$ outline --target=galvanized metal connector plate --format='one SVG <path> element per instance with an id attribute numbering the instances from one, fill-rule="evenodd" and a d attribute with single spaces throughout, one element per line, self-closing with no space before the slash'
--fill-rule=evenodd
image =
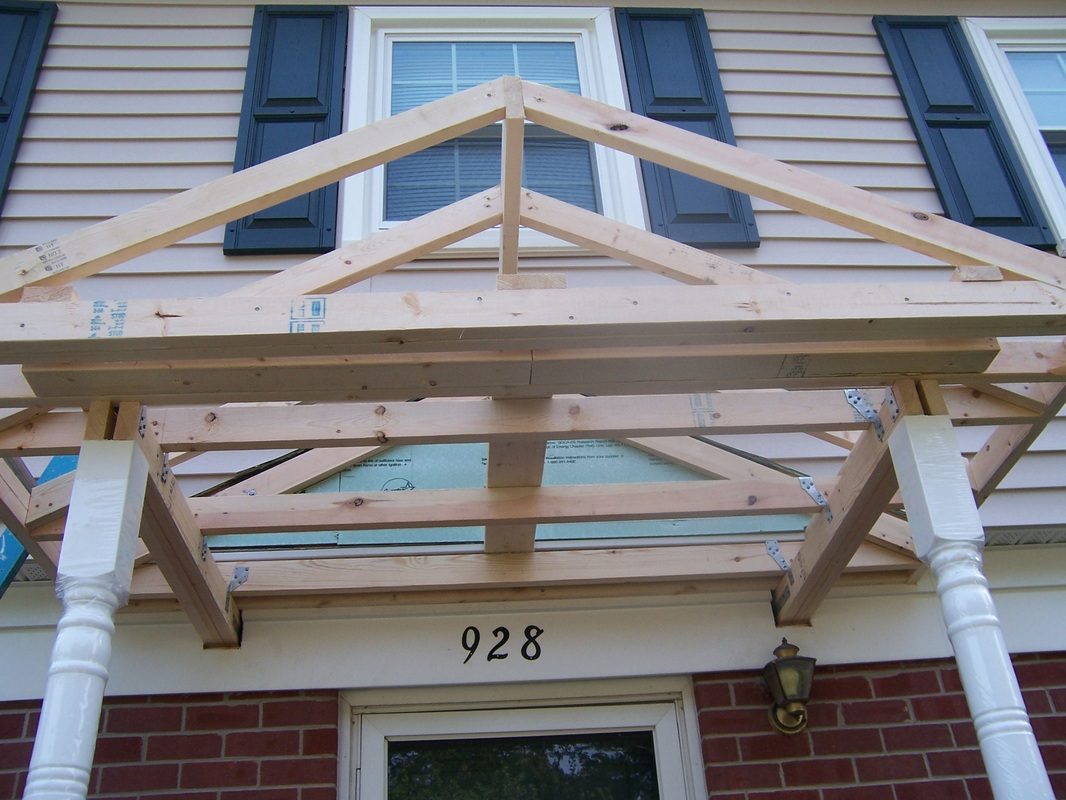
<path id="1" fill-rule="evenodd" d="M 833 515 L 826 498 L 816 486 L 813 478 L 807 477 L 802 477 L 798 479 L 801 487 L 819 506 L 823 508 L 828 522 L 832 522 Z"/>
<path id="2" fill-rule="evenodd" d="M 234 590 L 247 581 L 249 576 L 250 568 L 246 566 L 238 566 L 234 568 L 233 577 L 227 586 L 226 595 L 225 610 L 229 612 L 230 602 L 230 598 Z"/>
<path id="3" fill-rule="evenodd" d="M 879 440 L 883 440 L 885 430 L 877 411 L 872 407 L 862 390 L 856 389 L 845 389 L 845 396 L 848 403 L 854 408 L 861 418 L 873 425 L 876 434 Z"/>
<path id="4" fill-rule="evenodd" d="M 767 552 L 775 561 L 782 570 L 787 572 L 791 569 L 788 561 L 781 552 L 778 540 L 768 540 L 765 544 Z"/>

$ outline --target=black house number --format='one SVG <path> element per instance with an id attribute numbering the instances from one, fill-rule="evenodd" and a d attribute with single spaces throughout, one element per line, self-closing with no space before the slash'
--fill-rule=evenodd
<path id="1" fill-rule="evenodd" d="M 491 630 L 492 643 L 486 642 L 487 652 L 485 658 L 488 663 L 508 658 L 515 644 L 511 642 L 511 634 L 508 628 L 501 626 Z M 521 657 L 528 661 L 534 661 L 540 658 L 542 651 L 538 638 L 544 633 L 544 629 L 535 625 L 529 625 L 524 630 L 524 640 L 518 650 Z M 471 625 L 464 630 L 461 637 L 461 644 L 467 655 L 463 663 L 469 663 L 482 644 L 482 635 L 479 628 Z"/>

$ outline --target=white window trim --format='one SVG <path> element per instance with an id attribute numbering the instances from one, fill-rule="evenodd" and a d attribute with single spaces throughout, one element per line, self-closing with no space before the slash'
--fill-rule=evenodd
<path id="1" fill-rule="evenodd" d="M 1060 177 L 1045 145 L 1035 118 L 1005 54 L 1009 50 L 1023 51 L 1066 47 L 1066 19 L 976 18 L 964 19 L 964 27 L 980 66 L 1004 117 L 1008 130 L 1042 202 L 1054 234 L 1059 255 L 1066 255 L 1066 187 Z"/>
<path id="2" fill-rule="evenodd" d="M 579 43 L 579 67 L 588 96 L 616 107 L 627 108 L 627 98 L 612 14 L 609 8 L 359 7 L 351 10 L 348 90 L 346 94 L 345 129 L 359 128 L 384 116 L 386 100 L 384 55 L 387 37 L 452 32 L 482 36 L 531 35 L 554 32 L 573 36 Z M 594 150 L 603 216 L 647 229 L 638 160 L 627 154 L 597 145 Z M 359 240 L 383 228 L 384 168 L 377 168 L 344 180 L 341 193 L 340 235 L 343 243 Z M 578 248 L 533 230 L 523 229 L 521 241 L 523 252 L 557 254 Z M 447 249 L 453 254 L 462 255 L 499 249 L 499 231 L 488 231 Z M 356 80 L 356 76 L 371 75 L 373 80 Z"/>
<path id="3" fill-rule="evenodd" d="M 387 738 L 462 738 L 480 735 L 508 735 L 594 732 L 628 730 L 652 730 L 655 743 L 661 797 L 676 800 L 701 800 L 707 796 L 696 708 L 690 680 L 683 677 L 457 687 L 358 691 L 342 692 L 342 706 L 350 711 L 342 727 L 342 749 L 347 768 L 342 771 L 339 797 L 380 800 L 385 797 Z"/>

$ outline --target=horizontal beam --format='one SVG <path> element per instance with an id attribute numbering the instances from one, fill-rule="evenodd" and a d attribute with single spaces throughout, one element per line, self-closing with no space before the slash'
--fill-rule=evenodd
<path id="1" fill-rule="evenodd" d="M 614 594 L 638 593 L 644 587 L 669 592 L 692 591 L 693 585 L 707 581 L 714 587 L 770 589 L 782 572 L 761 543 L 541 551 L 531 554 L 460 553 L 437 555 L 406 555 L 371 557 L 326 557 L 314 559 L 236 561 L 249 567 L 248 581 L 233 592 L 243 606 L 321 604 L 347 596 L 358 602 L 369 602 L 377 594 L 391 597 L 410 592 L 425 598 L 434 593 L 461 593 L 523 589 L 519 597 L 529 600 L 529 589 L 595 592 L 599 586 Z M 905 581 L 922 565 L 915 559 L 870 544 L 859 549 L 844 574 L 864 582 Z M 169 599 L 170 592 L 156 570 L 147 566 L 135 571 L 131 599 L 134 604 Z M 791 557 L 799 548 L 798 542 L 781 542 L 782 553 Z"/>
<path id="2" fill-rule="evenodd" d="M 521 399 L 502 406 L 487 399 L 439 400 L 431 404 L 405 403 L 326 403 L 309 406 L 260 407 L 234 406 L 148 408 L 149 424 L 164 451 L 179 452 L 267 448 L 382 448 L 382 439 L 392 445 L 488 441 L 503 436 L 566 438 L 674 437 L 707 434 L 861 430 L 865 423 L 857 417 L 840 389 L 784 392 L 704 393 L 671 395 Z M 31 456 L 77 454 L 85 424 L 84 411 L 52 411 L 0 432 L 0 456 Z M 1019 407 L 998 393 L 949 385 L 941 389 L 954 425 L 1031 424 L 1041 416 L 1029 403 Z M 353 463 L 344 456 L 322 456 L 330 466 L 339 457 L 340 469 Z M 350 458 L 359 460 L 366 451 L 357 449 Z"/>
<path id="3" fill-rule="evenodd" d="M 0 321 L 0 364 L 57 364 L 101 361 L 186 360 L 225 358 L 294 358 L 510 350 L 715 345 L 770 345 L 799 342 L 848 343 L 893 340 L 958 339 L 1066 334 L 1066 292 L 1030 282 L 874 285 L 787 285 L 771 284 L 424 293 L 365 293 L 318 296 L 87 301 L 71 303 L 22 303 L 13 305 Z"/>
<path id="4" fill-rule="evenodd" d="M 819 507 L 797 482 L 725 481 L 689 482 L 477 489 L 420 490 L 404 492 L 321 493 L 265 496 L 192 498 L 188 501 L 204 534 L 225 534 L 409 528 L 537 523 L 572 523 L 602 521 L 697 518 L 727 516 L 814 513 Z"/>
<path id="5" fill-rule="evenodd" d="M 32 384 L 33 390 L 10 386 L 15 395 L 0 396 L 0 403 L 25 404 L 27 400 L 54 405 L 80 405 L 83 398 L 112 397 L 137 398 L 151 406 L 251 401 L 391 401 L 425 397 L 495 396 L 508 398 L 565 394 L 613 395 L 701 392 L 719 389 L 774 388 L 802 389 L 886 385 L 901 376 L 920 375 L 960 381 L 984 374 L 997 355 L 997 342 L 987 339 L 841 343 L 791 341 L 778 345 L 707 345 L 664 347 L 583 349 L 289 358 L 229 359 L 190 362 L 150 361 L 25 366 L 17 379 Z M 1047 380 L 1046 364 L 1033 363 L 1027 380 Z M 32 399 L 18 392 L 33 391 Z"/>
<path id="6" fill-rule="evenodd" d="M 387 403 L 325 404 L 278 407 L 209 407 L 165 408 L 149 411 L 150 423 L 164 450 L 206 450 L 283 447 L 327 447 L 484 442 L 519 438 L 560 439 L 754 433 L 838 429 L 860 429 L 865 423 L 857 419 L 842 390 L 805 392 L 713 393 L 638 396 L 514 399 L 504 402 L 487 399 L 447 400 L 430 403 Z"/>

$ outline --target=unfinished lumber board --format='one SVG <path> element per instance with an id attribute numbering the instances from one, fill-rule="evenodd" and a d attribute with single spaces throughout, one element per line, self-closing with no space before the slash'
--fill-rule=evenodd
<path id="1" fill-rule="evenodd" d="M 710 285 L 732 283 L 788 283 L 781 279 L 724 258 L 574 206 L 530 190 L 522 190 L 521 221 L 527 227 L 649 271 L 691 285 Z"/>
<path id="2" fill-rule="evenodd" d="M 0 431 L 0 457 L 19 455 L 23 456 L 70 455 L 78 452 L 86 424 L 86 413 L 78 411 L 54 411 L 34 416 L 28 420 Z"/>
<path id="3" fill-rule="evenodd" d="M 251 564 L 248 581 L 233 593 L 244 607 L 278 607 L 328 604 L 328 599 L 349 595 L 357 603 L 373 602 L 374 595 L 394 599 L 413 592 L 410 601 L 447 600 L 458 602 L 471 599 L 469 593 L 488 590 L 521 589 L 512 599 L 530 599 L 529 590 L 571 589 L 571 596 L 623 596 L 651 591 L 666 593 L 720 590 L 724 588 L 768 589 L 780 578 L 780 570 L 761 543 L 742 543 L 545 551 L 530 555 L 469 553 L 440 555 L 405 555 L 257 561 Z M 914 559 L 867 544 L 857 551 L 844 575 L 860 582 L 905 582 L 921 564 Z M 156 570 L 144 569 L 136 571 L 130 601 L 139 602 L 168 598 L 170 591 Z M 800 544 L 782 541 L 781 550 L 787 557 L 795 554 Z"/>
<path id="4" fill-rule="evenodd" d="M 676 436 L 627 438 L 622 441 L 647 453 L 655 455 L 711 478 L 733 480 L 753 480 L 790 482 L 796 480 L 793 476 L 720 448 L 711 443 L 696 438 Z"/>
<path id="5" fill-rule="evenodd" d="M 310 450 L 260 473 L 212 494 L 215 496 L 235 496 L 290 493 L 299 491 L 335 473 L 389 450 L 389 444 L 369 447 L 357 447 Z"/>
<path id="6" fill-rule="evenodd" d="M 842 374 L 851 385 L 872 386 L 890 384 L 900 376 L 919 375 L 960 381 L 982 375 L 996 353 L 996 342 L 987 340 L 920 341 L 845 344 L 789 342 L 782 345 L 744 345 L 472 352 L 375 356 L 237 359 L 185 362 L 117 362 L 23 366 L 24 377 L 33 385 L 34 401 L 75 405 L 100 396 L 137 398 L 153 406 L 248 401 L 404 401 L 422 397 L 491 396 L 512 398 L 558 394 L 614 395 L 770 388 L 810 389 L 840 386 Z M 1027 380 L 1047 380 L 1046 364 L 1032 363 L 1041 372 L 1024 375 Z M 26 404 L 22 396 L 0 402 Z"/>
<path id="7" fill-rule="evenodd" d="M 1055 386 L 1055 391 L 1049 395 L 1049 403 L 1032 425 L 1003 425 L 997 428 L 971 460 L 969 468 L 975 496 L 978 505 L 983 503 L 1025 453 L 1047 425 L 1066 404 L 1066 383 Z"/>
<path id="8" fill-rule="evenodd" d="M 540 487 L 542 482 L 546 451 L 547 439 L 509 439 L 490 441 L 486 474 L 486 487 L 490 489 L 514 487 Z M 536 521 L 531 522 L 493 524 L 485 525 L 485 553 L 531 553 L 535 545 Z M 505 404 L 522 401 L 496 400 L 496 403 Z"/>
<path id="9" fill-rule="evenodd" d="M 525 83 L 526 115 L 530 121 L 741 191 L 935 258 L 954 266 L 993 265 L 1052 286 L 1066 287 L 1066 272 L 1059 258 L 832 180 L 818 174 L 651 119 L 549 87 Z"/>
<path id="10" fill-rule="evenodd" d="M 264 208 L 494 122 L 503 116 L 503 96 L 497 80 L 323 141 L 39 245 L 0 260 L 0 299 L 12 299 L 24 286 L 64 284 Z"/>
<path id="11" fill-rule="evenodd" d="M 718 516 L 811 513 L 818 507 L 798 484 L 755 481 L 704 481 L 671 483 L 435 490 L 228 497 L 193 498 L 188 501 L 204 534 L 428 527 L 548 522 L 561 523 L 647 519 L 709 518 Z"/>
<path id="12" fill-rule="evenodd" d="M 522 191 L 523 157 L 525 121 L 523 92 L 520 80 L 512 76 L 501 78 L 504 94 L 505 114 L 502 125 L 501 162 L 502 218 L 499 251 L 499 273 L 504 274 L 515 274 L 518 270 L 520 223 L 519 208 Z"/>
<path id="13" fill-rule="evenodd" d="M 241 620 L 239 606 L 228 597 L 227 581 L 218 570 L 216 564 L 174 475 L 170 472 L 165 455 L 142 423 L 142 407 L 133 401 L 120 404 L 114 439 L 133 441 L 144 452 L 149 468 L 148 482 L 140 534 L 181 605 L 206 647 L 237 647 L 240 643 Z"/>
<path id="14" fill-rule="evenodd" d="M 26 524 L 26 520 L 30 503 L 31 489 L 25 485 L 18 473 L 6 459 L 0 459 L 0 523 L 7 527 L 26 551 L 50 578 L 55 579 L 58 551 L 53 544 L 39 541 L 32 536 Z"/>
<path id="15" fill-rule="evenodd" d="M 1060 335 L 1066 333 L 1065 293 L 1037 283 L 1015 281 L 1002 284 L 973 283 L 807 286 L 773 284 L 471 292 L 351 294 L 245 298 L 237 297 L 15 304 L 0 320 L 0 363 L 17 364 L 166 359 L 212 359 L 222 353 L 231 358 L 291 357 L 513 349 L 779 343 L 784 342 L 860 342 Z"/>
<path id="16" fill-rule="evenodd" d="M 870 532 L 899 488 L 886 441 L 897 421 L 907 414 L 923 413 L 916 387 L 910 381 L 899 381 L 892 388 L 892 396 L 882 404 L 879 415 L 884 432 L 880 438 L 871 425 L 842 464 L 836 488 L 828 492 L 818 487 L 829 501 L 828 512 L 814 515 L 805 531 L 803 545 L 775 590 L 772 603 L 777 624 L 782 626 L 808 623 L 857 549 Z"/>
<path id="17" fill-rule="evenodd" d="M 39 406 L 24 408 L 13 408 L 0 410 L 0 433 L 22 425 L 31 420 L 44 415 L 48 413 L 49 409 Z"/>
<path id="18" fill-rule="evenodd" d="M 232 291 L 228 295 L 250 297 L 332 293 L 416 259 L 432 253 L 500 223 L 502 208 L 499 187 L 495 187 L 375 234 Z"/>
<path id="19" fill-rule="evenodd" d="M 165 451 L 291 447 L 344 447 L 382 444 L 426 444 L 560 438 L 605 438 L 653 436 L 685 436 L 715 432 L 725 434 L 806 431 L 833 428 L 861 430 L 864 426 L 839 389 L 803 392 L 701 393 L 677 395 L 570 397 L 499 400 L 486 399 L 444 400 L 432 403 L 379 403 L 323 404 L 285 407 L 176 407 L 148 409 L 149 423 Z"/>

